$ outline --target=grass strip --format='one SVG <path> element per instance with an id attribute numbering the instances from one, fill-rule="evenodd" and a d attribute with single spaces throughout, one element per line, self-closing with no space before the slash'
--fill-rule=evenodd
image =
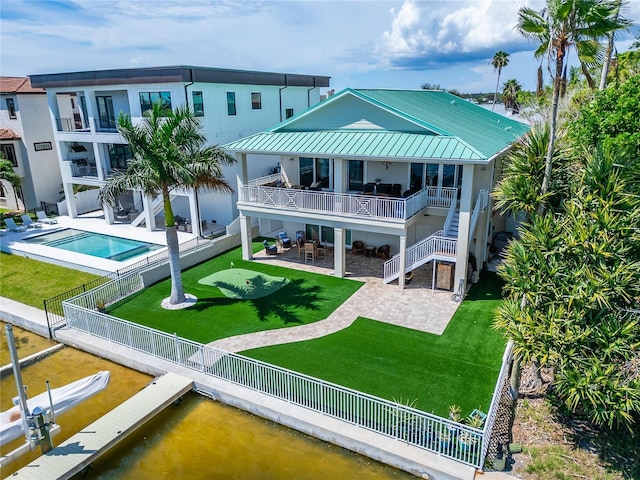
<path id="1" fill-rule="evenodd" d="M 486 273 L 481 282 L 473 287 L 470 294 L 457 311 L 443 334 L 439 336 L 359 317 L 348 329 L 317 339 L 244 351 L 243 355 L 390 400 L 413 404 L 416 408 L 442 416 L 447 416 L 449 404 L 459 404 L 465 416 L 475 408 L 487 412 L 490 403 L 505 346 L 505 342 L 500 333 L 491 329 L 492 313 L 499 302 L 501 286 L 498 276 Z"/>

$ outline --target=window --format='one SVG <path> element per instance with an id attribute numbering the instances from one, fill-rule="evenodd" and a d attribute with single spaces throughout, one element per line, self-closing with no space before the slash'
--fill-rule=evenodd
<path id="1" fill-rule="evenodd" d="M 109 157 L 112 170 L 113 169 L 121 170 L 126 171 L 127 167 L 127 160 L 132 159 L 132 156 L 129 145 L 123 144 L 108 144 Z"/>
<path id="2" fill-rule="evenodd" d="M 204 116 L 203 95 L 203 91 L 192 91 L 193 108 L 195 116 L 201 117 Z"/>
<path id="3" fill-rule="evenodd" d="M 313 162 L 313 158 L 305 157 L 299 157 L 299 181 L 301 185 L 310 186 L 314 181 Z"/>
<path id="4" fill-rule="evenodd" d="M 420 163 L 411 163 L 410 170 L 410 183 L 409 189 L 413 192 L 417 192 L 423 188 L 424 168 L 424 164 Z"/>
<path id="5" fill-rule="evenodd" d="M 163 109 L 172 109 L 171 100 L 171 93 L 167 91 L 163 92 L 141 92 L 139 93 L 141 108 L 143 115 L 146 111 L 151 110 L 153 104 L 160 101 Z"/>
<path id="6" fill-rule="evenodd" d="M 321 158 L 299 157 L 299 184 L 309 186 L 316 182 L 320 182 L 320 187 L 325 188 L 332 188 L 332 173 L 331 168 L 332 164 L 329 158 Z"/>
<path id="7" fill-rule="evenodd" d="M 235 92 L 227 92 L 227 105 L 228 115 L 236 115 L 236 103 Z"/>
<path id="8" fill-rule="evenodd" d="M 98 110 L 98 116 L 100 123 L 100 128 L 107 129 L 116 129 L 116 122 L 114 109 L 113 105 L 113 101 L 111 96 L 97 96 L 96 98 Z"/>
<path id="9" fill-rule="evenodd" d="M 6 103 L 9 116 L 10 119 L 16 119 L 17 117 L 14 99 L 12 98 L 6 98 Z"/>
<path id="10" fill-rule="evenodd" d="M 286 108 L 285 111 L 285 118 L 288 119 L 294 116 L 294 109 L 292 108 Z"/>
<path id="11" fill-rule="evenodd" d="M 439 168 L 439 164 L 429 163 L 426 166 L 426 186 L 437 186 L 438 184 Z"/>
<path id="12" fill-rule="evenodd" d="M 14 146 L 13 144 L 0 144 L 0 151 L 3 155 L 14 167 L 18 167 L 17 159 Z"/>
<path id="13" fill-rule="evenodd" d="M 75 109 L 75 103 L 73 98 L 70 98 L 71 106 L 72 109 Z"/>
<path id="14" fill-rule="evenodd" d="M 252 109 L 257 110 L 255 109 L 260 109 L 262 108 L 261 103 L 261 93 L 257 92 L 252 92 L 251 95 Z"/>
<path id="15" fill-rule="evenodd" d="M 353 191 L 363 191 L 364 166 L 364 161 L 360 160 L 348 160 L 348 190 Z"/>

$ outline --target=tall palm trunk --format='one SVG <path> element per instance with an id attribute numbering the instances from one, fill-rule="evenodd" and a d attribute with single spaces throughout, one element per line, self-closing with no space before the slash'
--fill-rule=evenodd
<path id="1" fill-rule="evenodd" d="M 608 40 L 602 67 L 601 76 L 599 86 L 599 90 L 603 90 L 606 86 L 606 81 L 610 65 L 611 57 L 613 51 L 614 45 L 614 40 L 615 32 L 610 32 L 607 36 Z M 617 0 L 616 2 L 617 10 L 613 21 L 617 21 L 619 16 L 622 0 Z"/>
<path id="2" fill-rule="evenodd" d="M 498 68 L 498 76 L 494 96 L 492 108 L 492 112 L 494 110 L 497 99 L 497 96 L 499 85 L 501 71 L 501 67 L 499 70 Z"/>
<path id="3" fill-rule="evenodd" d="M 179 245 L 176 227 L 169 194 L 168 190 L 164 189 L 162 193 L 163 201 L 164 205 L 166 236 L 169 259 L 169 263 L 171 279 L 171 293 L 169 303 L 172 305 L 183 303 L 185 299 L 184 289 L 181 276 L 181 272 L 179 250 Z"/>
<path id="4" fill-rule="evenodd" d="M 545 159 L 545 169 L 541 189 L 541 196 L 545 196 L 549 187 L 552 170 L 552 164 L 555 145 L 557 125 L 557 116 L 561 86 L 564 58 L 564 50 L 559 50 L 556 59 L 556 69 L 554 83 L 550 124 L 550 133 L 548 146 Z M 542 201 L 538 209 L 538 213 L 542 214 L 546 211 L 545 201 Z"/>

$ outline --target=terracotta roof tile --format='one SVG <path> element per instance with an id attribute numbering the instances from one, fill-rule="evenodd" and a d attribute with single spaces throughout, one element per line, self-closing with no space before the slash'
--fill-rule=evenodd
<path id="1" fill-rule="evenodd" d="M 0 76 L 0 92 L 5 94 L 9 93 L 36 94 L 44 94 L 45 90 L 42 88 L 35 88 L 31 86 L 31 82 L 29 77 L 16 77 Z"/>
<path id="2" fill-rule="evenodd" d="M 0 140 L 16 140 L 21 138 L 19 134 L 15 133 L 14 131 L 10 129 L 3 128 L 1 129 L 0 130 Z"/>

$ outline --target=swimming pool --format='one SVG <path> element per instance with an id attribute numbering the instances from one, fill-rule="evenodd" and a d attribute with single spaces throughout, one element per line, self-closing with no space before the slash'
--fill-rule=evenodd
<path id="1" fill-rule="evenodd" d="M 25 242 L 42 245 L 74 252 L 117 261 L 122 261 L 160 249 L 162 245 L 133 240 L 74 229 L 63 229 L 52 232 L 24 239 Z"/>

